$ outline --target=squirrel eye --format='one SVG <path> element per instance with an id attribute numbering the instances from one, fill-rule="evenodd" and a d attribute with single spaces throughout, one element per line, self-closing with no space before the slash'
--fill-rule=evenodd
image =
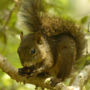
<path id="1" fill-rule="evenodd" d="M 31 54 L 35 54 L 36 50 L 35 52 L 35 49 L 32 49 L 31 52 Z"/>

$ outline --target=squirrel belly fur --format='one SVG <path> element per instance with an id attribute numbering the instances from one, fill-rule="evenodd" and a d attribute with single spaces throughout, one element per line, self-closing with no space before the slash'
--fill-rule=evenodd
<path id="1" fill-rule="evenodd" d="M 27 35 L 22 38 L 20 45 L 18 49 L 18 53 L 23 67 L 29 67 L 33 65 L 36 66 L 35 71 L 39 73 L 37 74 L 44 72 L 49 72 L 50 74 L 50 75 L 54 76 L 63 80 L 69 75 L 76 60 L 82 56 L 83 51 L 85 47 L 85 40 L 83 31 L 72 21 L 57 17 L 51 17 L 43 12 L 42 7 L 43 9 L 42 2 L 44 0 L 24 0 L 22 3 L 20 13 L 20 17 L 22 18 L 22 22 L 27 28 L 30 32 L 31 33 Z"/>

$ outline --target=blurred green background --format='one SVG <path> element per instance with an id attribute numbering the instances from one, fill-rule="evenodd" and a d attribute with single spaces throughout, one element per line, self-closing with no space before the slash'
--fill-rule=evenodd
<path id="1" fill-rule="evenodd" d="M 22 67 L 18 56 L 17 53 L 17 49 L 19 45 L 20 41 L 19 35 L 20 37 L 20 32 L 23 31 L 25 35 L 26 34 L 29 32 L 26 29 L 20 25 L 20 21 L 18 16 L 20 8 L 20 4 L 21 0 L 0 0 L 0 54 L 4 56 L 8 59 L 10 63 L 17 68 L 18 68 Z M 69 18 L 69 17 L 76 21 L 76 23 L 77 23 L 83 26 L 84 29 L 88 39 L 90 40 L 90 33 L 88 31 L 88 24 L 90 20 L 90 0 L 45 0 L 44 4 L 46 9 L 48 13 L 58 16 L 63 16 L 61 17 Z M 28 84 L 18 83 L 14 80 L 10 79 L 10 77 L 8 75 L 1 71 L 1 68 L 0 70 L 0 90 L 34 90 L 35 86 Z M 86 64 L 90 64 L 90 57 L 87 57 L 85 62 L 85 58 L 78 61 L 83 61 L 82 63 L 80 62 L 76 62 L 80 64 L 75 67 L 79 70 L 85 65 L 86 61 L 89 62 Z M 88 81 L 88 83 L 84 86 L 83 90 L 90 90 L 90 81 Z M 68 85 L 68 80 L 64 83 L 67 83 Z M 41 90 L 39 87 L 38 90 Z"/>

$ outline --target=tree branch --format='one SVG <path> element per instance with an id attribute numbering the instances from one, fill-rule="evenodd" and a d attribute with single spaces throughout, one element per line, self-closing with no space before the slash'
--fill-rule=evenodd
<path id="1" fill-rule="evenodd" d="M 17 80 L 15 81 L 20 82 L 32 84 L 45 88 L 49 88 L 49 89 L 53 90 L 53 88 L 50 84 L 46 83 L 46 78 L 32 77 L 27 78 L 27 77 L 24 76 L 24 77 L 18 74 L 18 69 L 17 69 L 10 64 L 7 59 L 0 55 L 0 67 L 2 70 L 3 71 L 8 74 L 11 78 Z M 66 86 L 62 83 L 58 83 L 55 87 L 54 89 L 59 90 L 62 88 L 62 90 L 81 90 L 81 89 L 85 83 L 90 77 L 90 65 L 86 66 L 79 74 L 80 75 L 77 75 L 71 86 Z"/>
<path id="2" fill-rule="evenodd" d="M 17 69 L 10 64 L 7 59 L 0 55 L 0 68 L 1 68 L 3 72 L 7 73 L 11 78 L 17 80 L 15 81 L 20 82 L 32 84 L 45 88 L 51 88 L 50 85 L 46 85 L 44 81 L 46 80 L 43 78 L 42 79 L 37 77 L 32 77 L 28 78 L 20 75 L 18 73 L 18 69 Z"/>
<path id="3" fill-rule="evenodd" d="M 90 65 L 87 65 L 76 77 L 73 83 L 72 82 L 72 86 L 75 86 L 80 87 L 81 90 L 83 86 L 86 82 L 86 80 L 87 82 L 89 78 L 90 80 Z"/>
<path id="4" fill-rule="evenodd" d="M 60 90 L 61 87 L 62 89 L 63 90 L 82 90 L 83 86 L 85 85 L 88 80 L 89 78 L 90 80 L 90 65 L 87 65 L 76 77 L 74 81 L 73 81 L 71 86 L 66 86 L 62 83 L 58 83 L 55 88 L 58 90 Z"/>

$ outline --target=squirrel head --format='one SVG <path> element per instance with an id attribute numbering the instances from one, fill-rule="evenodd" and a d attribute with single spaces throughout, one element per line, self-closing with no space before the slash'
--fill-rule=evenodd
<path id="1" fill-rule="evenodd" d="M 23 37 L 23 35 L 19 35 L 21 36 L 21 41 L 20 45 L 18 49 L 18 53 L 22 64 L 24 67 L 30 67 L 28 66 L 34 65 L 42 61 L 43 59 L 42 54 L 45 54 L 40 52 L 42 51 L 38 48 L 41 47 L 39 48 L 43 47 L 43 42 L 44 44 L 43 39 L 40 34 L 35 34 L 31 33 L 33 34 L 29 34 Z"/>

